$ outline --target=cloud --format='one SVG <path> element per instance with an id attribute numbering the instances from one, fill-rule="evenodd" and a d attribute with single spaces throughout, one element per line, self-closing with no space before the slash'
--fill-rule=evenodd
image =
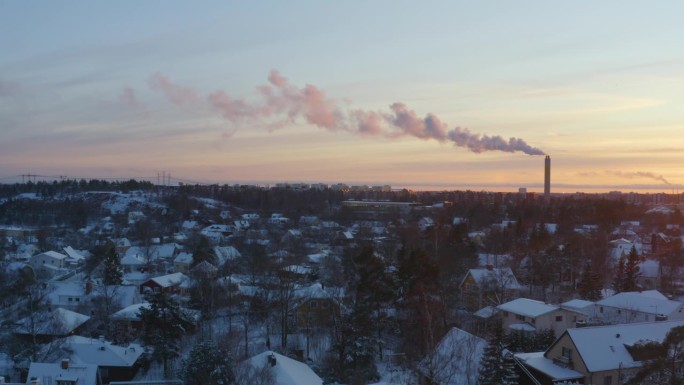
<path id="1" fill-rule="evenodd" d="M 178 106 L 186 106 L 197 102 L 199 98 L 195 90 L 189 87 L 181 86 L 174 84 L 165 76 L 157 72 L 149 80 L 150 87 L 155 90 L 161 90 L 165 95 L 169 101 Z"/>

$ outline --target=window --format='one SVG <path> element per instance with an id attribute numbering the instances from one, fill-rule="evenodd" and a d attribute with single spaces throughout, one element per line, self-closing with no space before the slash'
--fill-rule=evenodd
<path id="1" fill-rule="evenodd" d="M 521 315 L 516 315 L 516 319 L 521 321 L 525 321 L 525 317 Z"/>
<path id="2" fill-rule="evenodd" d="M 68 300 L 68 302 L 72 302 L 73 300 L 73 298 L 69 297 Z"/>
<path id="3" fill-rule="evenodd" d="M 599 310 L 600 310 L 600 313 L 603 313 L 603 309 L 604 310 L 602 306 L 601 306 Z"/>
<path id="4" fill-rule="evenodd" d="M 504 317 L 508 317 L 509 313 L 506 311 L 504 311 L 503 314 Z"/>
<path id="5" fill-rule="evenodd" d="M 612 385 L 612 376 L 608 375 L 610 376 L 605 376 L 603 381 L 603 385 Z"/>
<path id="6" fill-rule="evenodd" d="M 312 300 L 311 302 L 310 300 L 310 304 L 309 307 L 312 308 L 316 308 L 317 306 L 318 305 L 316 301 Z"/>
<path id="7" fill-rule="evenodd" d="M 322 303 L 322 307 L 325 308 L 329 308 L 329 304 L 330 306 L 329 302 L 326 301 Z"/>
<path id="8" fill-rule="evenodd" d="M 566 347 L 562 347 L 562 353 L 561 351 L 562 356 L 569 359 L 570 358 L 572 358 L 572 349 L 570 349 Z"/>
<path id="9" fill-rule="evenodd" d="M 555 317 L 556 322 L 562 322 L 563 320 L 563 316 L 561 315 L 559 315 Z"/>

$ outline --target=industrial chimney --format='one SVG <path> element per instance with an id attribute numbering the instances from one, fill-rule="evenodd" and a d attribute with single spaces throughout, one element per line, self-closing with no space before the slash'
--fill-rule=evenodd
<path id="1" fill-rule="evenodd" d="M 550 157 L 548 154 L 545 158 L 545 165 L 544 186 L 544 196 L 547 200 L 548 199 L 550 195 L 550 184 L 551 164 Z"/>

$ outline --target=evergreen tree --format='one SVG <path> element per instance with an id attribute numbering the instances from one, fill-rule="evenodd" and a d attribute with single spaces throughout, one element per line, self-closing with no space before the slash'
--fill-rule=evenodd
<path id="1" fill-rule="evenodd" d="M 179 304 L 167 294 L 163 292 L 159 292 L 147 297 L 151 307 L 141 307 L 140 314 L 144 327 L 141 338 L 145 346 L 152 347 L 153 349 L 152 357 L 155 361 L 163 363 L 164 371 L 164 375 L 168 376 L 168 362 L 179 355 L 181 348 L 179 344 L 181 339 L 193 325 L 192 319 L 184 310 L 180 308 Z"/>
<path id="2" fill-rule="evenodd" d="M 623 290 L 625 279 L 625 266 L 626 264 L 624 256 L 619 259 L 616 273 L 613 282 L 613 289 L 617 294 L 625 290 Z"/>
<path id="3" fill-rule="evenodd" d="M 662 343 L 652 342 L 641 344 L 637 344 L 631 347 L 630 353 L 644 363 L 639 370 L 626 384 L 631 385 L 647 384 L 660 385 L 679 385 L 684 384 L 684 326 L 679 326 L 671 329 L 666 336 Z"/>
<path id="4" fill-rule="evenodd" d="M 518 383 L 518 377 L 513 359 L 512 354 L 505 346 L 503 332 L 500 326 L 498 326 L 493 337 L 489 342 L 483 353 L 480 364 L 478 380 L 478 385 L 514 385 Z"/>
<path id="5" fill-rule="evenodd" d="M 592 268 L 591 264 L 587 262 L 584 267 L 580 281 L 578 285 L 578 293 L 582 299 L 593 301 L 599 301 L 602 297 L 601 291 L 602 287 L 601 279 L 600 275 L 595 272 Z"/>
<path id="6" fill-rule="evenodd" d="M 179 376 L 185 385 L 228 385 L 233 384 L 235 378 L 230 353 L 220 348 L 212 342 L 208 341 L 201 341 L 195 344 L 189 356 L 183 363 L 182 369 Z"/>
<path id="7" fill-rule="evenodd" d="M 626 261 L 624 273 L 625 271 L 623 286 L 621 291 L 629 292 L 638 290 L 637 280 L 640 275 L 640 267 L 639 269 L 640 258 L 634 245 L 632 247 Z"/>
<path id="8" fill-rule="evenodd" d="M 121 285 L 123 278 L 123 271 L 118 254 L 117 254 L 113 244 L 110 244 L 105 253 L 103 264 L 103 285 Z"/>

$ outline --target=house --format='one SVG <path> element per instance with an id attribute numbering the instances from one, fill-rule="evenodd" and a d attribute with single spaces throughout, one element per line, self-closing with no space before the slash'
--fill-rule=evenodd
<path id="1" fill-rule="evenodd" d="M 103 384 L 102 379 L 98 376 L 97 365 L 78 365 L 70 363 L 69 359 L 65 359 L 58 363 L 43 363 L 31 362 L 28 373 L 27 382 L 31 384 L 72 385 L 99 385 Z"/>
<path id="2" fill-rule="evenodd" d="M 92 282 L 86 283 L 76 283 L 54 282 L 48 286 L 48 291 L 45 297 L 46 303 L 53 308 L 61 307 L 71 309 L 75 309 L 80 306 L 87 303 L 88 296 L 91 292 L 93 288 Z"/>
<path id="3" fill-rule="evenodd" d="M 241 257 L 241 253 L 233 246 L 217 246 L 213 248 L 216 259 L 217 266 L 223 266 L 227 261 L 231 261 Z"/>
<path id="4" fill-rule="evenodd" d="M 452 328 L 442 339 L 433 352 L 419 362 L 417 368 L 420 384 L 425 385 L 431 384 L 450 385 L 473 384 L 477 383 L 481 358 L 488 342 L 483 339 L 458 328 Z"/>
<path id="5" fill-rule="evenodd" d="M 505 331 L 510 330 L 518 330 L 532 332 L 541 332 L 545 330 L 553 330 L 555 336 L 558 337 L 568 328 L 576 327 L 577 323 L 583 323 L 587 321 L 588 316 L 580 312 L 569 308 L 565 308 L 555 305 L 547 304 L 543 302 L 525 298 L 519 298 L 500 305 L 497 308 L 501 316 L 502 326 Z"/>
<path id="6" fill-rule="evenodd" d="M 541 384 L 551 384 L 558 381 L 574 381 L 585 384 L 621 384 L 641 367 L 643 361 L 634 353 L 642 346 L 650 342 L 662 342 L 673 327 L 684 326 L 684 321 L 665 321 L 659 322 L 625 324 L 567 329 L 545 352 L 515 354 L 515 359 L 526 368 L 525 372 Z"/>
<path id="7" fill-rule="evenodd" d="M 174 259 L 173 263 L 175 272 L 187 273 L 193 261 L 193 257 L 192 253 L 184 252 L 180 252 Z"/>
<path id="8" fill-rule="evenodd" d="M 36 270 L 46 271 L 49 275 L 54 276 L 58 271 L 67 267 L 66 261 L 68 257 L 66 255 L 53 251 L 49 251 L 41 253 L 35 255 L 30 258 L 30 265 Z"/>
<path id="9" fill-rule="evenodd" d="M 240 363 L 237 369 L 237 374 L 243 376 L 244 383 L 254 383 L 257 381 L 249 381 L 247 376 L 255 376 L 252 378 L 264 378 L 269 377 L 273 380 L 272 384 L 277 385 L 322 385 L 323 381 L 310 367 L 301 362 L 271 351 L 265 351 L 246 360 Z"/>
<path id="10" fill-rule="evenodd" d="M 167 275 L 151 278 L 143 282 L 140 286 L 140 294 L 163 292 L 170 294 L 180 294 L 182 289 L 181 285 L 190 278 L 182 273 L 174 273 Z"/>
<path id="11" fill-rule="evenodd" d="M 47 311 L 39 312 L 18 321 L 18 326 L 13 333 L 31 338 L 36 338 L 43 341 L 50 341 L 57 337 L 63 337 L 77 332 L 91 317 L 76 312 L 61 308 L 57 308 L 51 311 Z"/>
<path id="12" fill-rule="evenodd" d="M 644 322 L 668 320 L 684 320 L 684 306 L 681 302 L 670 300 L 662 294 L 656 290 L 651 290 L 640 292 L 622 292 L 595 302 L 595 316 L 598 321 L 604 323 L 627 323 Z"/>
<path id="13" fill-rule="evenodd" d="M 112 314 L 111 318 L 114 330 L 115 330 L 116 342 L 128 342 L 133 340 L 140 334 L 143 329 L 143 325 L 141 317 L 140 309 L 144 307 L 149 309 L 151 305 L 147 302 L 130 305 Z"/>
<path id="14" fill-rule="evenodd" d="M 298 288 L 294 291 L 292 304 L 289 311 L 290 319 L 290 324 L 292 328 L 310 328 L 331 325 L 336 316 L 340 316 L 340 306 L 330 293 L 326 292 L 320 283 L 316 283 L 312 285 Z"/>
<path id="15" fill-rule="evenodd" d="M 137 373 L 140 366 L 140 359 L 143 355 L 145 350 L 141 345 L 133 343 L 122 346 L 115 345 L 103 338 L 96 339 L 75 335 L 66 338 L 62 349 L 65 353 L 61 361 L 67 358 L 72 365 L 93 365 L 97 367 L 99 375 L 103 383 L 107 384 L 113 381 L 131 381 Z"/>
<path id="16" fill-rule="evenodd" d="M 459 285 L 460 297 L 463 305 L 472 310 L 480 309 L 486 305 L 499 304 L 517 296 L 522 287 L 518 282 L 515 276 L 510 268 L 495 268 L 490 265 L 486 268 L 474 269 L 470 269 L 466 274 Z"/>

